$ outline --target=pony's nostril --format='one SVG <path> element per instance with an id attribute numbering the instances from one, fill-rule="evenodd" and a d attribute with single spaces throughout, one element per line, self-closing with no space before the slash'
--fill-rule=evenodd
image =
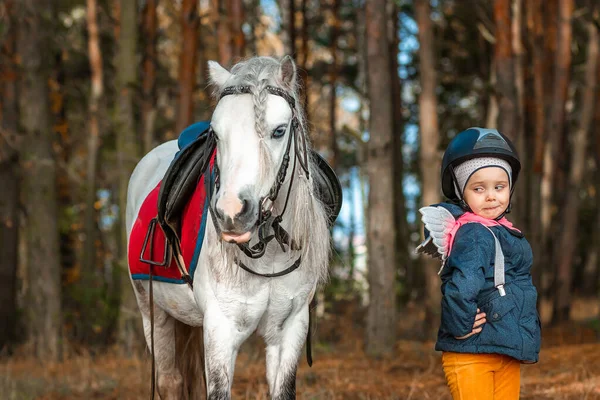
<path id="1" fill-rule="evenodd" d="M 242 200 L 242 208 L 239 213 L 239 215 L 245 215 L 248 211 L 250 208 L 250 202 L 247 200 Z"/>

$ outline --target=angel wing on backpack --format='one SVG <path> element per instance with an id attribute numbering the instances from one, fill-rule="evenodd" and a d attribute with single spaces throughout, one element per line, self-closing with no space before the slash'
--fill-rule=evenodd
<path id="1" fill-rule="evenodd" d="M 442 262 L 442 268 L 449 254 L 449 245 L 448 241 L 449 235 L 456 223 L 456 219 L 446 208 L 439 206 L 429 206 L 418 209 L 422 216 L 422 220 L 429 235 L 415 250 L 416 254 L 425 253 L 435 258 L 439 258 Z M 438 274 L 442 271 L 440 270 Z"/>

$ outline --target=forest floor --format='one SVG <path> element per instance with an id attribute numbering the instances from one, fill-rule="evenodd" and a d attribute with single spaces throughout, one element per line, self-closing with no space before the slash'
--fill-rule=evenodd
<path id="1" fill-rule="evenodd" d="M 339 304 L 334 313 L 329 313 L 318 322 L 313 354 L 314 364 L 309 368 L 303 355 L 297 377 L 298 399 L 450 399 L 441 367 L 441 355 L 433 350 L 433 342 L 418 341 L 419 312 L 405 309 L 403 315 L 414 316 L 399 320 L 399 337 L 393 357 L 379 360 L 368 360 L 363 350 L 363 315 L 351 304 Z M 41 364 L 29 357 L 14 356 L 0 361 L 0 399 L 36 399 L 149 399 L 150 357 L 146 354 L 140 357 L 126 358 L 115 356 L 116 352 L 107 351 L 100 355 L 79 355 L 70 357 L 62 363 Z M 543 327 L 543 347 L 538 364 L 522 366 L 521 399 L 600 399 L 600 339 L 598 323 L 593 317 L 598 315 L 598 301 L 577 300 L 573 308 L 573 322 L 562 327 Z M 266 399 L 268 389 L 265 378 L 264 351 L 259 338 L 253 336 L 243 347 L 237 361 L 233 387 L 235 399 Z M 542 305 L 542 315 L 548 314 Z"/>

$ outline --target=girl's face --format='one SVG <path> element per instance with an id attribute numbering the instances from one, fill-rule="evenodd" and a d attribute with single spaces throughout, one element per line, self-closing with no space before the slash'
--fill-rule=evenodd
<path id="1" fill-rule="evenodd" d="M 475 172 L 469 179 L 465 187 L 464 194 L 464 199 L 474 213 L 482 217 L 490 219 L 495 219 L 507 209 L 510 198 L 509 178 L 505 170 L 498 167 L 486 167 Z"/>

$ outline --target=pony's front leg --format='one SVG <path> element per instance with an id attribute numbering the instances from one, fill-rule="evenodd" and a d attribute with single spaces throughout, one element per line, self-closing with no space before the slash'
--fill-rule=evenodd
<path id="1" fill-rule="evenodd" d="M 233 322 L 219 312 L 209 314 L 205 314 L 204 325 L 205 361 L 205 370 L 208 396 L 208 400 L 227 400 L 231 398 L 231 389 L 233 381 L 235 362 L 241 342 L 246 339 L 248 335 L 242 335 Z"/>
<path id="2" fill-rule="evenodd" d="M 298 313 L 292 315 L 278 328 L 280 332 L 268 332 L 265 336 L 267 345 L 266 349 L 267 369 L 267 378 L 272 399 L 277 400 L 287 400 L 296 398 L 296 375 L 299 358 L 307 335 L 309 320 L 309 308 L 307 303 Z"/>

